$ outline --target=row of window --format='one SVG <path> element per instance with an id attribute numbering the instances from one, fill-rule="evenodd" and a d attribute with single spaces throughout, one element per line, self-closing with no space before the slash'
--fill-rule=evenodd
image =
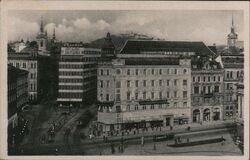
<path id="1" fill-rule="evenodd" d="M 159 104 L 155 105 L 157 104 L 147 105 L 137 105 L 139 104 L 133 105 L 127 105 L 126 107 L 126 111 L 142 110 L 152 110 L 156 109 L 171 108 L 188 107 L 187 104 L 187 102 L 174 102 L 173 105 L 165 104 Z M 116 111 L 120 112 L 121 110 L 120 106 L 116 106 Z"/>
<path id="2" fill-rule="evenodd" d="M 135 92 L 132 96 L 132 92 L 127 92 L 126 99 L 129 100 L 135 99 L 136 100 L 140 99 L 140 97 L 145 100 L 148 99 L 154 100 L 163 99 L 163 97 L 172 98 L 178 98 L 180 97 L 179 93 L 181 92 L 175 91 L 171 92 L 167 91 L 165 96 L 163 92 Z M 103 95 L 101 92 L 100 96 L 100 100 L 103 101 L 103 100 L 107 101 L 110 101 L 110 96 L 109 94 Z M 116 95 L 116 101 L 120 101 L 121 100 L 121 96 L 119 92 L 117 92 Z M 187 91 L 183 91 L 181 96 L 184 98 L 187 98 Z"/>
<path id="3" fill-rule="evenodd" d="M 32 83 L 30 85 L 30 90 L 32 91 L 36 91 L 37 89 L 37 85 Z"/>
<path id="4" fill-rule="evenodd" d="M 10 65 L 14 66 L 15 64 L 15 67 L 19 68 L 23 68 L 24 69 L 28 68 L 27 63 L 25 62 L 15 62 L 17 63 L 10 62 Z M 32 68 L 36 69 L 37 67 L 37 63 L 32 63 L 31 61 L 30 66 L 30 68 Z"/>
<path id="5" fill-rule="evenodd" d="M 77 85 L 78 86 L 63 85 L 59 85 L 59 89 L 64 90 L 82 90 L 83 88 L 82 84 L 81 86 Z"/>
<path id="6" fill-rule="evenodd" d="M 227 71 L 226 74 L 226 78 L 231 78 L 229 79 L 234 78 L 238 78 L 243 77 L 243 71 L 236 71 L 236 76 L 233 76 L 233 71 Z"/>
<path id="7" fill-rule="evenodd" d="M 95 68 L 96 66 L 96 64 L 59 64 L 59 68 L 70 69 L 75 69 L 90 68 Z"/>
<path id="8" fill-rule="evenodd" d="M 188 70 L 186 69 L 180 69 L 174 68 L 176 69 L 170 68 L 166 69 L 126 69 L 126 75 L 154 75 L 171 74 L 175 74 L 173 75 L 180 74 L 187 74 L 188 72 Z M 109 69 L 103 70 L 105 69 L 100 69 L 99 71 L 99 75 L 108 75 L 106 76 L 110 75 L 110 71 Z M 121 69 L 116 69 L 116 74 L 121 74 Z"/>
<path id="9" fill-rule="evenodd" d="M 59 93 L 59 98 L 83 98 L 83 93 L 70 93 L 63 92 Z"/>
<path id="10" fill-rule="evenodd" d="M 210 77 L 212 76 L 206 76 L 200 77 L 202 76 L 196 76 L 198 77 L 193 77 L 193 82 L 217 82 L 215 81 L 220 82 L 221 81 L 221 77 L 219 76 L 215 77 L 217 76 Z"/>
<path id="11" fill-rule="evenodd" d="M 216 97 L 193 97 L 192 99 L 192 103 L 195 105 L 201 105 L 205 103 L 208 104 L 221 104 L 222 100 L 222 98 L 218 96 Z"/>
<path id="12" fill-rule="evenodd" d="M 74 71 L 59 71 L 59 75 L 64 76 L 83 76 L 83 72 L 81 70 L 80 72 Z"/>
<path id="13" fill-rule="evenodd" d="M 136 80 L 133 82 L 131 81 L 132 80 L 127 80 L 126 83 L 127 88 L 133 87 L 133 84 L 134 83 L 134 87 L 139 87 L 139 84 L 144 87 L 148 87 L 149 86 L 154 87 L 158 84 L 158 86 L 176 86 L 180 85 L 179 82 L 181 80 L 175 79 L 173 80 L 158 80 L 158 82 L 157 84 L 157 80 L 151 80 L 150 82 L 146 80 L 141 80 L 143 81 Z M 110 87 L 110 81 L 106 81 L 100 80 L 99 83 L 99 85 L 101 88 L 106 87 Z M 121 88 L 121 83 L 122 82 L 118 81 L 116 83 L 116 88 Z M 187 81 L 185 78 L 182 82 L 183 87 L 184 86 L 187 86 Z M 150 85 L 147 84 L 150 83 Z"/>
<path id="14" fill-rule="evenodd" d="M 220 91 L 220 86 L 216 85 L 217 86 L 212 87 L 214 86 L 204 86 L 202 87 L 198 86 L 194 86 L 194 90 L 193 88 L 194 94 L 198 94 L 202 93 L 207 94 L 215 92 L 215 93 L 219 93 Z"/>
<path id="15" fill-rule="evenodd" d="M 64 78 L 59 78 L 59 82 L 66 83 L 82 83 L 83 81 L 83 79 L 75 79 L 77 78 L 72 79 L 66 78 L 68 79 Z"/>

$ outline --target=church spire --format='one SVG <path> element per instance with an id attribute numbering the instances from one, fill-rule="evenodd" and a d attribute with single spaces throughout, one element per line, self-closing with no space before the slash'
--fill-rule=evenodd
<path id="1" fill-rule="evenodd" d="M 232 20 L 231 33 L 234 33 L 234 21 L 233 12 L 232 14 Z"/>
<path id="2" fill-rule="evenodd" d="M 40 28 L 40 32 L 43 33 L 44 31 L 43 20 L 43 16 L 41 16 L 41 21 Z"/>
<path id="3" fill-rule="evenodd" d="M 57 39 L 56 38 L 55 31 L 55 27 L 54 25 L 53 32 L 53 40 Z"/>

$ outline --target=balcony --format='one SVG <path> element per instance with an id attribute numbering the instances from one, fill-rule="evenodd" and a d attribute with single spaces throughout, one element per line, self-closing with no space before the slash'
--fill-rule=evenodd
<path id="1" fill-rule="evenodd" d="M 167 99 L 163 100 L 164 99 L 160 100 L 140 100 L 139 103 L 141 105 L 147 105 L 160 104 L 168 104 L 168 103 Z"/>

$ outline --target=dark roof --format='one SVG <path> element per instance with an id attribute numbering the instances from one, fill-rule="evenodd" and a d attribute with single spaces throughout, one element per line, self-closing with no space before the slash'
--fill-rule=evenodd
<path id="1" fill-rule="evenodd" d="M 195 52 L 196 55 L 203 56 L 211 56 L 215 57 L 216 55 L 213 51 L 206 46 L 203 42 L 198 42 L 178 41 L 164 41 L 146 40 L 128 40 L 123 48 L 120 53 L 123 54 L 140 54 L 141 51 L 165 51 L 170 52 L 168 51 L 177 52 Z"/>
<path id="2" fill-rule="evenodd" d="M 213 59 L 203 58 L 192 58 L 191 63 L 193 71 L 194 70 L 201 70 L 204 66 L 205 64 L 209 64 L 211 68 L 216 70 L 217 69 L 222 69 L 222 68 L 221 64 Z M 196 67 L 197 68 L 194 68 L 194 64 Z M 213 67 L 216 66 L 216 68 Z"/>
<path id="3" fill-rule="evenodd" d="M 125 65 L 179 65 L 179 58 L 127 58 L 129 59 L 125 59 Z"/>
<path id="4" fill-rule="evenodd" d="M 8 65 L 8 78 L 14 77 L 20 75 L 24 74 L 28 74 L 28 71 L 17 68 L 9 64 Z"/>
<path id="5" fill-rule="evenodd" d="M 31 53 L 25 53 L 27 52 L 23 53 L 8 53 L 8 60 L 14 59 L 18 59 L 31 60 L 36 60 L 36 56 L 35 55 Z"/>

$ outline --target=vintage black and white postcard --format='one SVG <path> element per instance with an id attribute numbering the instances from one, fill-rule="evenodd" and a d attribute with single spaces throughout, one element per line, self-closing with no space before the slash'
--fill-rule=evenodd
<path id="1" fill-rule="evenodd" d="M 249 69 L 249 2 L 202 2 L 102 1 L 98 2 L 82 1 L 25 1 L 21 3 L 16 1 L 3 1 L 1 15 L 1 146 L 1 159 L 43 159 L 47 156 L 58 159 L 93 159 L 112 158 L 151 159 L 249 159 Z"/>

